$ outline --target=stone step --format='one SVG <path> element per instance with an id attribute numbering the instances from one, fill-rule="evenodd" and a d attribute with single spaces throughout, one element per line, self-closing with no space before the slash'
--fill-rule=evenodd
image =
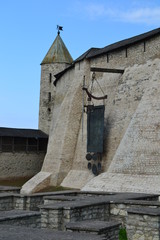
<path id="1" fill-rule="evenodd" d="M 40 239 L 47 240 L 102 240 L 101 236 L 94 235 L 85 233 L 67 232 L 56 231 L 45 229 L 39 229 L 27 227 L 14 226 L 10 225 L 0 225 L 0 240 L 23 240 L 36 240 Z"/>
<path id="2" fill-rule="evenodd" d="M 41 226 L 41 216 L 40 212 L 31 211 L 17 210 L 12 210 L 10 211 L 1 211 L 0 214 L 0 224 L 10 224 L 19 226 L 19 225 L 23 226 L 27 226 L 40 228 Z"/>
<path id="3" fill-rule="evenodd" d="M 160 209 L 156 208 L 146 207 L 142 207 L 140 208 L 130 208 L 126 211 L 128 212 L 127 222 L 126 226 L 128 239 L 132 240 L 139 239 L 160 239 L 159 227 L 160 223 Z"/>
<path id="4" fill-rule="evenodd" d="M 56 203 L 60 202 L 71 201 L 75 201 L 77 200 L 86 198 L 86 196 L 72 196 L 60 195 L 58 196 L 47 196 L 42 199 L 44 199 L 44 203 L 45 205 L 48 204 Z"/>
<path id="5" fill-rule="evenodd" d="M 5 193 L 3 192 L 8 193 L 19 193 L 21 188 L 19 187 L 8 186 L 4 186 L 0 185 L 0 193 Z"/>
<path id="6" fill-rule="evenodd" d="M 99 235 L 103 235 L 104 239 L 113 240 L 118 240 L 119 238 L 119 230 L 121 225 L 122 224 L 117 222 L 97 221 L 93 221 L 89 220 L 90 221 L 69 222 L 71 223 L 66 224 L 66 229 L 67 231 L 76 232 L 82 232 L 94 234 Z"/>
<path id="7" fill-rule="evenodd" d="M 99 199 L 95 198 L 86 199 L 74 201 L 65 201 L 52 204 L 48 204 L 40 206 L 41 216 L 41 224 L 42 228 L 51 228 L 55 230 L 64 230 L 65 228 L 66 223 L 86 220 L 100 220 L 100 221 L 109 219 L 109 202 L 105 201 L 104 197 L 99 197 Z"/>

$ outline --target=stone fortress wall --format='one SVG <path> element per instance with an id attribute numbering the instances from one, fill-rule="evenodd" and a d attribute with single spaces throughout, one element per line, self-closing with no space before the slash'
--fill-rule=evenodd
<path id="1" fill-rule="evenodd" d="M 53 82 L 55 79 L 54 75 L 59 72 L 63 70 L 67 67 L 67 64 L 65 63 L 58 63 L 50 64 L 52 63 L 48 64 L 42 64 L 41 67 L 41 75 L 40 90 L 41 88 L 40 94 L 39 113 L 39 129 L 48 134 L 49 134 L 50 125 L 52 116 L 53 108 L 55 97 L 55 87 L 53 84 Z"/>
<path id="2" fill-rule="evenodd" d="M 26 152 L 20 153 L 8 153 L 2 152 L 4 153 L 0 153 L 1 158 L 0 161 L 0 170 L 1 174 L 0 176 L 0 180 L 12 179 L 25 178 L 29 178 L 33 176 L 38 173 L 41 169 L 43 162 L 45 154 L 46 153 L 24 153 Z"/>
<path id="3" fill-rule="evenodd" d="M 61 184 L 66 187 L 79 188 L 86 190 L 134 191 L 160 192 L 159 186 L 155 184 L 158 180 L 160 155 L 160 149 L 157 147 L 160 139 L 160 130 L 159 125 L 160 119 L 159 96 L 160 42 L 160 36 L 156 35 L 149 39 L 115 50 L 111 52 L 94 57 L 90 59 L 86 58 L 76 62 L 73 68 L 65 73 L 61 77 L 57 82 L 53 110 L 48 148 L 41 172 L 32 179 L 22 188 L 22 192 L 32 192 L 37 187 L 33 184 L 36 180 L 36 185 L 41 185 L 47 178 L 50 185 L 57 185 Z M 104 152 L 102 161 L 103 173 L 95 178 L 87 168 L 87 162 L 85 158 L 86 152 L 86 115 L 84 118 L 84 125 L 83 142 L 82 139 L 82 124 L 81 120 L 82 114 L 82 84 L 84 74 L 88 85 L 90 84 L 91 74 L 90 67 L 113 68 L 124 69 L 124 74 L 102 73 L 96 73 L 96 77 L 103 90 L 108 96 L 105 106 L 105 127 Z M 98 96 L 103 94 L 95 83 L 94 95 Z M 138 187 L 141 180 L 145 183 L 139 188 Z M 96 101 L 95 105 L 103 103 Z M 152 185 L 148 185 L 151 179 Z"/>
<path id="4" fill-rule="evenodd" d="M 13 152 L 1 152 L 0 155 L 0 163 L 1 161 L 0 168 L 0 180 L 8 179 L 25 178 L 30 178 L 39 172 L 41 169 L 45 155 L 45 153 L 35 153 L 17 152 L 11 153 Z"/>

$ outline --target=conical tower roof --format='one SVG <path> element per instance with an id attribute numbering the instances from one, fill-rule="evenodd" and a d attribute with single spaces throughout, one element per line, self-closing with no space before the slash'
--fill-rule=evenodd
<path id="1" fill-rule="evenodd" d="M 43 60 L 41 64 L 56 63 L 66 63 L 70 64 L 74 61 L 73 60 L 68 50 L 59 34 L 58 34 L 56 38 L 50 48 L 48 52 Z"/>

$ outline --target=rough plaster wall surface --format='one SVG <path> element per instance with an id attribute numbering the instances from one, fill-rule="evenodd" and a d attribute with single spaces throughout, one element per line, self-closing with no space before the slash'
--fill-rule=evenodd
<path id="1" fill-rule="evenodd" d="M 159 97 L 160 93 L 160 82 L 159 78 L 160 60 L 156 59 L 152 62 L 150 61 L 143 65 L 139 66 L 133 66 L 131 73 L 133 69 L 134 74 L 132 78 L 134 83 L 134 81 L 139 74 L 139 79 L 146 84 L 143 87 L 142 95 L 139 96 L 140 100 L 128 126 L 114 156 L 111 164 L 107 172 L 100 175 L 89 182 L 81 189 L 86 190 L 103 190 L 120 191 L 158 193 L 160 192 L 159 182 L 160 166 L 160 149 L 159 145 L 160 141 L 160 101 Z M 144 76 L 148 71 L 148 77 Z"/>
<path id="2" fill-rule="evenodd" d="M 53 135 L 56 123 L 59 118 L 59 116 L 61 105 L 69 89 L 72 84 L 72 82 L 74 78 L 74 68 L 73 68 L 67 72 L 64 77 L 62 75 L 61 81 L 58 81 L 56 85 L 56 90 L 54 100 L 52 112 L 52 123 L 50 127 L 50 135 Z"/>
<path id="3" fill-rule="evenodd" d="M 51 173 L 45 172 L 43 172 L 41 171 L 23 185 L 21 189 L 21 194 L 29 194 L 40 191 L 41 190 L 45 188 L 50 185 L 50 181 Z"/>
<path id="4" fill-rule="evenodd" d="M 64 179 L 61 184 L 61 186 L 66 187 L 68 187 L 76 189 L 81 189 L 84 185 L 85 187 L 86 182 L 88 182 L 93 178 L 93 174 L 86 169 L 84 170 L 74 169 L 76 170 L 70 170 L 68 174 Z"/>
<path id="5" fill-rule="evenodd" d="M 82 98 L 82 93 L 81 89 L 83 76 L 85 72 L 88 72 L 88 64 L 84 63 L 81 67 L 82 68 L 77 70 L 76 78 L 73 79 L 71 84 L 62 103 L 56 123 L 53 132 L 55 133 L 50 136 L 47 154 L 42 168 L 42 171 L 52 172 L 51 183 L 52 185 L 56 185 L 61 183 L 64 178 L 70 170 L 72 166 L 78 135 L 80 124 L 82 108 L 80 103 Z"/>
<path id="6" fill-rule="evenodd" d="M 156 81 L 153 81 L 152 75 L 156 72 L 158 76 L 159 59 L 155 60 L 155 57 L 159 58 L 160 46 L 160 37 L 156 36 L 149 40 L 146 40 L 144 50 L 144 43 L 138 43 L 131 46 L 126 49 L 118 50 L 111 53 L 96 57 L 87 62 L 87 59 L 76 64 L 74 71 L 70 71 L 70 76 L 66 73 L 59 81 L 54 97 L 52 121 L 48 149 L 42 170 L 52 173 L 50 185 L 57 185 L 64 179 L 62 185 L 70 187 L 79 186 L 83 187 L 85 182 L 89 179 L 93 178 L 85 188 L 94 188 L 92 183 L 98 181 L 97 190 L 102 190 L 101 182 L 105 189 L 105 182 L 100 180 L 100 176 L 105 174 L 109 186 L 109 180 L 111 175 L 117 180 L 115 185 L 123 179 L 122 186 L 126 180 L 129 184 L 131 178 L 129 176 L 136 174 L 136 167 L 139 169 L 137 173 L 141 174 L 143 163 L 134 163 L 134 158 L 137 158 L 136 144 L 134 146 L 134 154 L 131 152 L 131 166 L 127 160 L 127 154 L 123 161 L 122 157 L 126 154 L 121 150 L 126 148 L 132 146 L 131 142 L 128 146 L 128 142 L 132 139 L 136 139 L 133 128 L 133 119 L 138 118 L 138 109 L 143 109 L 143 103 L 148 115 L 149 105 L 145 106 L 145 95 L 147 98 L 147 89 L 159 81 L 155 74 Z M 104 153 L 102 162 L 103 172 L 107 172 L 96 178 L 87 170 L 87 163 L 85 159 L 86 149 L 86 115 L 84 119 L 83 143 L 82 141 L 81 104 L 81 86 L 83 75 L 86 75 L 87 82 L 91 77 L 89 67 L 119 68 L 125 69 L 124 75 L 116 74 L 98 73 L 96 74 L 98 81 L 101 85 L 104 93 L 108 95 L 108 99 L 105 105 L 105 114 Z M 61 95 L 61 91 L 67 75 L 68 79 L 65 84 L 66 88 L 66 93 Z M 102 93 L 96 85 L 94 91 L 94 95 L 102 95 Z M 149 171 L 150 164 L 147 159 L 147 170 L 151 177 L 154 170 Z M 145 146 L 147 149 L 151 147 L 149 139 Z M 44 114 L 44 121 L 42 125 L 49 122 Z M 122 148 L 122 142 L 126 138 L 126 146 Z M 139 118 L 141 122 L 143 121 L 144 111 Z M 151 141 L 154 142 L 154 131 L 151 131 L 152 139 Z M 66 83 L 69 80 L 73 83 L 68 87 Z M 79 184 L 75 179 L 76 173 L 79 178 Z M 132 127 L 130 139 L 127 134 Z M 139 151 L 143 156 L 144 146 Z M 158 106 L 154 114 L 159 114 Z M 146 154 L 145 152 L 145 157 L 149 157 L 152 153 Z M 152 93 L 150 96 L 152 103 L 153 99 Z M 150 109 L 152 112 L 153 108 L 150 104 Z M 135 191 L 136 187 L 133 187 L 131 190 Z M 101 102 L 95 103 L 95 105 L 103 103 Z M 157 174 L 153 177 L 157 180 Z M 135 182 L 136 180 L 138 175 L 135 175 Z M 133 180 L 133 185 L 136 186 L 136 184 Z M 157 143 L 151 145 L 155 147 Z M 112 173 L 111 169 L 116 172 Z M 121 188 L 117 187 L 118 191 Z M 143 138 L 145 143 L 146 139 Z"/>
<path id="7" fill-rule="evenodd" d="M 94 178 L 85 185 L 81 190 L 84 191 L 98 191 L 119 192 L 132 192 L 159 194 L 160 192 L 159 181 L 160 183 L 160 176 L 156 175 L 157 176 L 147 175 L 128 174 L 110 173 L 106 172 L 99 175 L 100 176 Z"/>
<path id="8" fill-rule="evenodd" d="M 44 185 L 40 186 L 40 180 L 42 176 L 44 182 L 46 176 L 46 179 L 50 178 L 50 183 L 46 182 L 49 186 L 49 184 L 53 186 L 59 185 L 66 176 L 72 167 L 75 150 L 77 143 L 78 134 L 80 126 L 82 109 L 82 104 L 81 106 L 82 98 L 82 92 L 81 88 L 84 74 L 87 75 L 89 72 L 89 63 L 84 62 L 79 69 L 79 64 L 75 66 L 75 70 L 77 71 L 76 78 L 73 78 L 73 74 L 67 93 L 65 85 L 61 90 L 57 91 L 57 98 L 55 101 L 59 101 L 60 92 L 64 94 L 60 102 L 59 114 L 53 117 L 55 122 L 53 125 L 53 130 L 51 127 L 51 132 L 49 139 L 48 147 L 47 151 L 42 168 L 40 173 L 39 173 L 33 178 L 29 182 L 29 184 L 25 184 L 22 189 L 23 193 L 36 190 L 37 184 L 36 182 L 38 181 L 39 187 L 44 187 Z"/>
<path id="9" fill-rule="evenodd" d="M 150 59 L 151 60 L 156 58 L 160 58 L 160 36 L 154 36 L 154 37 L 150 39 L 145 41 L 145 51 L 144 48 L 144 44 L 143 42 L 137 43 L 126 48 L 107 53 L 101 56 L 91 59 L 91 66 L 105 67 L 110 68 L 122 68 L 130 67 L 136 64 L 141 65 L 139 64 L 143 64 Z"/>
<path id="10" fill-rule="evenodd" d="M 40 170 L 42 166 L 45 154 L 43 153 L 38 153 L 40 154 L 34 153 L 6 153 L 2 152 L 1 154 L 0 152 L 0 179 L 12 178 L 16 178 L 31 177 L 38 173 Z"/>
<path id="11" fill-rule="evenodd" d="M 106 107 L 105 124 L 105 138 L 104 147 L 105 151 L 104 155 L 105 163 L 104 170 L 107 171 L 112 161 L 116 151 L 136 110 L 147 86 L 151 77 L 152 73 L 155 69 L 155 65 L 149 60 L 148 63 L 143 65 L 135 65 L 131 67 L 126 68 L 124 73 L 121 77 L 117 83 L 116 90 L 115 94 L 112 90 L 108 92 L 113 96 L 108 96 L 108 99 Z M 110 97 L 110 102 L 109 100 Z"/>
<path id="12" fill-rule="evenodd" d="M 40 90 L 40 94 L 39 113 L 39 129 L 43 131 L 48 134 L 49 134 L 50 125 L 52 117 L 52 112 L 54 104 L 55 96 L 55 87 L 53 84 L 53 83 L 55 79 L 54 75 L 63 70 L 68 66 L 68 64 L 62 63 L 53 63 L 51 64 L 45 64 L 41 65 L 41 75 Z M 51 94 L 51 101 L 49 101 L 49 97 L 48 95 L 49 91 Z M 52 74 L 51 81 L 50 80 L 50 74 Z M 50 111 L 48 111 L 48 108 L 50 108 Z"/>
<path id="13" fill-rule="evenodd" d="M 146 64 L 135 65 L 131 67 L 126 67 L 124 74 L 96 73 L 96 78 L 98 82 L 103 90 L 104 94 L 108 94 L 108 98 L 105 102 L 105 121 L 104 144 L 104 152 L 102 162 L 102 170 L 107 172 L 113 159 L 118 147 L 139 104 L 147 86 L 152 85 L 151 81 L 152 75 L 158 68 L 158 60 L 153 61 L 149 60 Z M 82 122 L 79 132 L 78 138 L 72 169 L 64 180 L 61 185 L 66 187 L 71 185 L 74 186 L 73 182 L 75 170 L 80 171 L 88 172 L 88 177 L 93 179 L 93 174 L 87 170 L 87 162 L 85 157 L 86 153 L 87 138 L 86 125 L 87 121 L 86 114 L 84 114 L 84 118 L 83 141 L 82 140 Z M 99 96 L 103 95 L 103 94 L 98 84 L 95 81 L 93 93 L 95 96 Z M 83 187 L 85 183 L 89 180 L 81 174 L 81 178 L 79 174 L 79 181 L 78 186 L 75 182 L 75 188 L 79 186 Z M 99 105 L 103 104 L 103 101 L 93 101 L 95 105 Z M 143 168 L 145 166 L 142 164 Z M 132 134 L 134 135 L 134 131 Z"/>
<path id="14" fill-rule="evenodd" d="M 77 188 L 82 188 L 85 184 L 87 182 L 92 178 L 94 177 L 94 176 L 91 171 L 88 170 L 87 165 L 88 163 L 86 159 L 87 147 L 86 149 L 87 143 L 87 114 L 85 113 L 83 117 L 83 137 L 82 134 L 82 122 L 81 120 L 81 125 L 79 129 L 78 138 L 75 150 L 74 161 L 73 159 L 72 169 L 67 176 L 63 181 L 61 184 L 62 186 L 67 187 L 71 186 Z M 115 95 L 118 84 L 119 79 L 121 78 L 121 74 L 108 74 L 110 75 L 98 73 L 100 74 L 96 74 L 96 76 L 97 80 L 101 87 L 100 89 L 99 85 L 95 81 L 93 89 L 93 94 L 96 96 L 100 96 L 104 95 L 101 89 L 102 88 L 105 94 L 108 94 L 108 99 L 105 103 L 106 110 L 105 115 L 110 112 Z M 94 105 L 100 105 L 104 104 L 102 100 L 98 101 L 93 100 Z M 91 81 L 92 75 L 91 75 L 86 78 L 86 79 L 91 89 Z M 105 167 L 105 161 L 102 162 L 103 166 L 103 170 Z M 75 181 L 75 176 L 78 176 L 78 181 Z M 87 97 L 85 97 L 85 104 L 87 104 Z M 102 157 L 105 158 L 105 156 Z M 112 149 L 113 151 L 113 146 Z"/>

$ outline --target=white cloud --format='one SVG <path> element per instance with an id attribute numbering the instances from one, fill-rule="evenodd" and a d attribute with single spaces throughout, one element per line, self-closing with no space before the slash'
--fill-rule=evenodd
<path id="1" fill-rule="evenodd" d="M 80 11 L 92 20 L 96 20 L 98 18 L 103 18 L 110 19 L 113 21 L 125 22 L 134 23 L 143 23 L 149 25 L 159 24 L 160 20 L 160 6 L 156 7 L 146 7 L 140 6 L 136 8 L 132 9 L 131 8 L 121 9 L 116 8 L 116 6 L 109 7 L 104 4 L 98 3 L 89 3 L 85 4 L 81 5 L 80 3 L 78 7 L 78 11 Z"/>
<path id="2" fill-rule="evenodd" d="M 119 12 L 119 15 L 116 19 L 120 21 L 135 23 L 145 23 L 150 25 L 151 24 L 159 24 L 160 20 L 160 7 L 158 8 L 143 8 L 130 11 L 123 12 Z"/>
<path id="3" fill-rule="evenodd" d="M 114 12 L 113 10 L 109 8 L 104 8 L 106 7 L 102 4 L 98 4 L 99 3 L 95 4 L 89 4 L 85 6 L 85 10 L 87 13 L 89 17 L 94 18 L 108 16 L 110 16 L 115 13 Z"/>

